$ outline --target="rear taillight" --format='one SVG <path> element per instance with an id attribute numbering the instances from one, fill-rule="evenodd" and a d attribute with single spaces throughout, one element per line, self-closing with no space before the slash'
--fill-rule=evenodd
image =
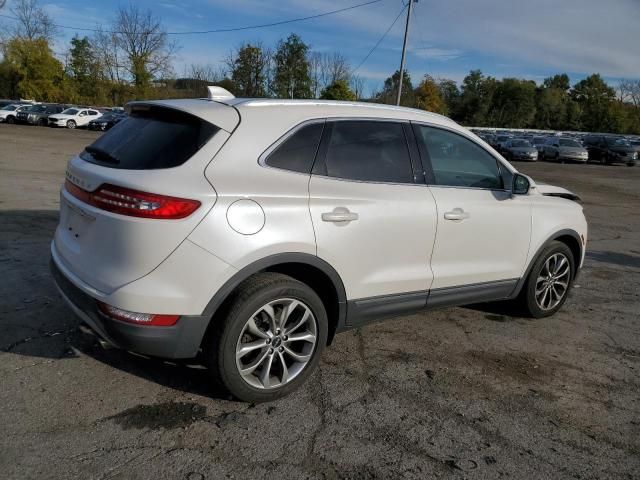
<path id="1" fill-rule="evenodd" d="M 163 315 L 143 313 L 133 312 L 122 309 L 100 302 L 98 302 L 98 310 L 104 315 L 109 318 L 122 321 L 133 324 L 153 326 L 171 326 L 176 324 L 179 318 L 179 315 Z"/>
<path id="2" fill-rule="evenodd" d="M 180 219 L 189 216 L 201 205 L 199 201 L 159 195 L 107 184 L 103 184 L 95 190 L 90 192 L 82 189 L 68 180 L 65 180 L 65 189 L 76 198 L 92 206 L 114 213 L 136 217 L 160 219 Z"/>

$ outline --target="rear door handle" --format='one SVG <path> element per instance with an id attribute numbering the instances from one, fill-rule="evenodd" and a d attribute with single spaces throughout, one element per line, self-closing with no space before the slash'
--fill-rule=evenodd
<path id="1" fill-rule="evenodd" d="M 453 210 L 444 214 L 444 218 L 447 220 L 456 221 L 461 221 L 470 217 L 469 213 L 460 208 L 454 208 Z"/>
<path id="2" fill-rule="evenodd" d="M 350 212 L 347 208 L 343 207 L 337 207 L 331 212 L 326 212 L 321 214 L 322 220 L 326 222 L 349 222 L 357 220 L 359 218 L 358 214 L 354 212 Z"/>

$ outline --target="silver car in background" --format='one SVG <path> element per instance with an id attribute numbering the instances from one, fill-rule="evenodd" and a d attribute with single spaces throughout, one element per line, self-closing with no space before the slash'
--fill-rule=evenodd
<path id="1" fill-rule="evenodd" d="M 588 162 L 588 151 L 575 139 L 567 137 L 550 137 L 543 148 L 542 159 L 551 159 L 560 162 L 570 161 L 584 163 Z"/>

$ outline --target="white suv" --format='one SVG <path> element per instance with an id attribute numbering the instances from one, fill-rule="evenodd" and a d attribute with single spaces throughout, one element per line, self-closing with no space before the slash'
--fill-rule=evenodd
<path id="1" fill-rule="evenodd" d="M 482 140 L 445 117 L 416 110 L 372 104 L 319 101 L 236 99 L 211 87 L 213 99 L 134 102 L 128 105 L 129 116 L 70 161 L 61 193 L 60 222 L 51 246 L 53 275 L 68 304 L 101 338 L 112 345 L 150 356 L 204 359 L 214 378 L 238 398 L 248 401 L 266 401 L 285 395 L 301 384 L 313 371 L 333 334 L 380 319 L 433 308 L 515 298 L 530 316 L 550 316 L 561 307 L 583 261 L 588 227 L 576 197 L 562 188 L 538 185 L 515 169 Z"/>
<path id="2" fill-rule="evenodd" d="M 103 116 L 99 111 L 91 109 L 77 108 L 72 107 L 65 110 L 60 113 L 49 116 L 48 121 L 49 126 L 56 126 L 65 127 L 70 129 L 74 129 L 77 127 L 86 126 L 89 122 Z"/>

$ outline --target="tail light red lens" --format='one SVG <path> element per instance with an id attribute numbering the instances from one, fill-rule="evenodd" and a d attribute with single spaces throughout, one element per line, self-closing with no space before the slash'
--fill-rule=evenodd
<path id="1" fill-rule="evenodd" d="M 180 219 L 188 216 L 198 209 L 201 204 L 199 201 L 166 196 L 126 188 L 105 183 L 92 192 L 82 189 L 68 180 L 65 180 L 65 189 L 72 195 L 82 201 L 97 208 L 114 213 L 135 217 L 159 219 Z"/>
<path id="2" fill-rule="evenodd" d="M 143 313 L 133 312 L 122 309 L 100 302 L 98 302 L 98 308 L 101 313 L 109 318 L 122 321 L 133 324 L 153 326 L 171 326 L 176 324 L 179 318 L 179 315 L 163 315 Z"/>

